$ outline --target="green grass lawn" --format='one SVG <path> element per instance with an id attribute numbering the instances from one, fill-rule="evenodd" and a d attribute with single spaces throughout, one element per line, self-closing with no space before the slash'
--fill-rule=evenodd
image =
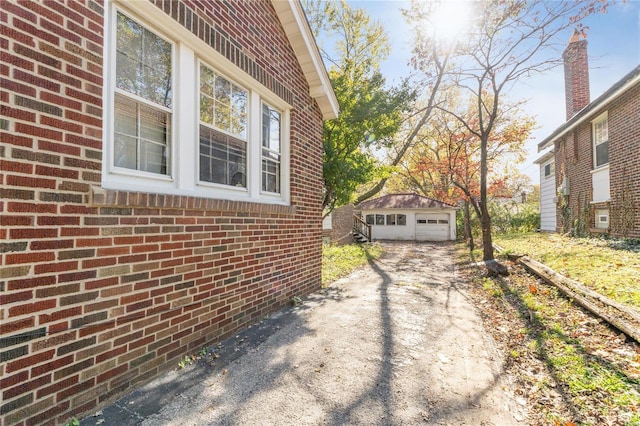
<path id="1" fill-rule="evenodd" d="M 618 241 L 590 238 L 576 238 L 566 237 L 556 234 L 531 233 L 529 234 L 495 235 L 494 242 L 509 252 L 525 254 L 545 264 L 561 274 L 581 282 L 600 293 L 620 302 L 628 304 L 640 310 L 640 247 L 622 244 Z"/>
<path id="2" fill-rule="evenodd" d="M 322 268 L 322 285 L 325 286 L 339 278 L 347 275 L 352 271 L 365 264 L 371 259 L 379 257 L 383 252 L 382 247 L 376 244 L 367 245 L 361 244 L 353 244 L 349 245 L 338 246 L 328 245 L 323 245 Z"/>

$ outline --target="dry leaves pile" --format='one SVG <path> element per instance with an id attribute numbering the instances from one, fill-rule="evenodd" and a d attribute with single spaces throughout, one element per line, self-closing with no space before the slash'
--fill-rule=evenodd
<path id="1" fill-rule="evenodd" d="M 572 303 L 553 287 L 532 276 L 519 265 L 506 261 L 511 273 L 508 277 L 490 278 L 481 276 L 482 271 L 468 262 L 459 268 L 466 281 L 471 283 L 472 293 L 483 318 L 485 327 L 493 336 L 503 355 L 507 372 L 515 378 L 514 399 L 528 406 L 528 423 L 535 425 L 567 425 L 578 424 L 607 425 L 640 425 L 640 347 L 625 336 Z"/>

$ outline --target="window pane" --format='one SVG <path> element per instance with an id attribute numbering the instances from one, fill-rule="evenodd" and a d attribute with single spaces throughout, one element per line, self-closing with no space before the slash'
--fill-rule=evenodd
<path id="1" fill-rule="evenodd" d="M 608 141 L 595 146 L 596 147 L 596 166 L 601 166 L 607 164 L 609 161 L 608 145 Z"/>
<path id="2" fill-rule="evenodd" d="M 171 77 L 172 47 L 170 43 L 164 40 L 131 19 L 118 12 L 117 20 L 116 63 L 116 86 L 121 89 L 145 98 L 150 101 L 170 108 L 172 99 Z"/>
<path id="3" fill-rule="evenodd" d="M 203 94 L 200 99 L 200 120 L 205 123 L 209 124 L 213 124 L 214 122 L 213 99 Z"/>
<path id="4" fill-rule="evenodd" d="M 137 170 L 137 138 L 115 134 L 114 153 L 114 166 Z"/>
<path id="5" fill-rule="evenodd" d="M 263 103 L 262 112 L 262 144 L 263 148 L 262 153 L 262 190 L 276 193 L 280 193 L 280 176 L 281 172 L 280 161 L 280 120 L 281 114 L 267 105 Z"/>
<path id="6" fill-rule="evenodd" d="M 136 137 L 138 133 L 137 124 L 137 103 L 123 96 L 115 94 L 115 130 L 116 134 L 123 134 Z"/>
<path id="7" fill-rule="evenodd" d="M 246 140 L 247 134 L 247 106 L 248 92 L 228 80 L 203 64 L 200 65 L 200 121 L 209 124 L 234 135 L 241 139 Z"/>
<path id="8" fill-rule="evenodd" d="M 166 145 L 168 128 L 168 113 L 149 107 L 145 105 L 140 105 L 140 122 L 141 126 L 140 133 L 141 138 L 164 144 Z"/>
<path id="9" fill-rule="evenodd" d="M 140 155 L 141 159 L 141 163 L 140 170 L 161 174 L 166 174 L 166 146 L 159 144 L 147 142 L 142 142 Z"/>
<path id="10" fill-rule="evenodd" d="M 381 214 L 376 214 L 376 225 L 384 225 L 385 221 L 385 216 Z"/>
<path id="11" fill-rule="evenodd" d="M 115 114 L 114 121 L 114 166 L 163 174 L 167 174 L 168 166 L 167 158 L 170 135 L 170 114 L 166 112 L 135 101 L 117 92 L 114 97 L 115 104 L 114 109 Z"/>
<path id="12" fill-rule="evenodd" d="M 402 214 L 398 214 L 397 217 L 397 225 L 405 226 L 406 224 L 406 215 Z"/>
<path id="13" fill-rule="evenodd" d="M 208 127 L 204 125 L 200 125 L 200 180 L 202 181 L 242 187 L 246 187 L 246 143 Z"/>
<path id="14" fill-rule="evenodd" d="M 366 215 L 366 223 L 370 225 L 373 225 L 374 223 L 374 215 L 370 214 Z"/>
<path id="15" fill-rule="evenodd" d="M 390 214 L 386 216 L 386 224 L 389 225 L 396 225 L 396 215 L 394 214 Z"/>
<path id="16" fill-rule="evenodd" d="M 280 151 L 280 141 L 281 135 L 280 128 L 281 114 L 277 111 L 265 104 L 263 107 L 263 141 L 262 139 L 263 146 L 278 152 Z"/>
<path id="17" fill-rule="evenodd" d="M 594 139 L 596 144 L 599 144 L 603 142 L 608 140 L 608 120 L 603 120 L 594 124 Z"/>

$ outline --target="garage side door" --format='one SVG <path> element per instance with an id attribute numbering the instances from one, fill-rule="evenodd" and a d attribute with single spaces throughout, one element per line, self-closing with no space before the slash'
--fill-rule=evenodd
<path id="1" fill-rule="evenodd" d="M 451 224 L 449 222 L 449 214 L 443 213 L 427 213 L 425 214 L 416 214 L 415 234 L 418 241 L 445 241 L 449 239 L 449 232 Z"/>

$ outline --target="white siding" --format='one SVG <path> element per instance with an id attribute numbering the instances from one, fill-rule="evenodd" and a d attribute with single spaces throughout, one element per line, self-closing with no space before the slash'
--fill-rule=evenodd
<path id="1" fill-rule="evenodd" d="M 556 232 L 556 204 L 555 200 L 557 195 L 556 190 L 554 166 L 554 159 L 552 158 L 549 160 L 540 164 L 540 202 L 541 224 L 541 230 L 545 231 Z M 551 172 L 548 176 L 545 176 L 545 168 L 548 164 L 550 166 Z"/>

